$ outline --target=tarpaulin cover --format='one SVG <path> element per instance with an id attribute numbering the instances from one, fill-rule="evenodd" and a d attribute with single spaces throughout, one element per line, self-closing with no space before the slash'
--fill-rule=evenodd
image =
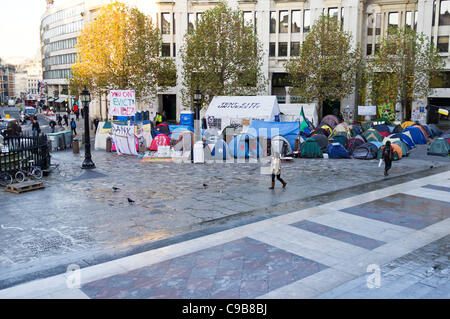
<path id="1" fill-rule="evenodd" d="M 271 139 L 275 136 L 279 135 L 284 137 L 289 143 L 293 150 L 295 146 L 295 140 L 298 136 L 300 132 L 299 123 L 297 122 L 273 122 L 256 120 L 252 120 L 248 129 L 247 134 L 256 137 L 266 137 Z"/>

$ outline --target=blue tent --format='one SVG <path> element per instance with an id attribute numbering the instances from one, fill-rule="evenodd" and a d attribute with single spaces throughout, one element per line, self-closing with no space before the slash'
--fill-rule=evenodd
<path id="1" fill-rule="evenodd" d="M 295 140 L 299 135 L 300 131 L 299 122 L 276 122 L 256 120 L 252 120 L 248 130 L 246 134 L 252 135 L 256 137 L 266 137 L 271 139 L 275 136 L 279 135 L 284 137 L 290 144 L 292 149 L 296 148 L 295 147 Z"/>
<path id="2" fill-rule="evenodd" d="M 211 156 L 213 159 L 220 160 L 224 160 L 228 158 L 230 156 L 229 149 L 226 143 L 221 139 L 219 139 L 215 144 L 211 152 Z"/>
<path id="3" fill-rule="evenodd" d="M 329 158 L 350 158 L 350 156 L 347 150 L 339 143 L 333 143 L 328 145 L 325 152 L 328 154 Z"/>
<path id="4" fill-rule="evenodd" d="M 404 142 L 408 147 L 410 149 L 411 149 L 415 147 L 415 143 L 414 142 L 408 135 L 400 133 L 396 133 L 389 136 L 391 138 L 398 138 Z"/>
<path id="5" fill-rule="evenodd" d="M 377 145 L 378 150 L 382 145 L 383 147 L 383 143 L 381 142 L 373 141 L 368 142 L 371 143 L 375 145 L 376 147 Z"/>
<path id="6" fill-rule="evenodd" d="M 403 130 L 403 132 L 407 132 L 409 131 L 413 140 L 415 144 L 427 144 L 427 142 L 426 138 L 418 127 L 410 126 Z"/>
<path id="7" fill-rule="evenodd" d="M 192 127 L 183 125 L 169 125 L 169 129 L 171 133 L 170 138 L 173 140 L 177 140 L 180 134 L 185 131 L 189 131 L 194 132 L 194 130 Z"/>
<path id="8" fill-rule="evenodd" d="M 235 136 L 228 145 L 231 154 L 236 158 L 240 158 L 244 157 L 247 158 L 252 157 L 257 158 L 263 155 L 264 153 L 262 148 L 256 140 L 254 136 L 246 134 L 241 134 Z"/>

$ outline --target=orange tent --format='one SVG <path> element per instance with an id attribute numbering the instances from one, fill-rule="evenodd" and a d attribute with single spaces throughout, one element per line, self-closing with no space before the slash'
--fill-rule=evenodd
<path id="1" fill-rule="evenodd" d="M 414 122 L 410 121 L 406 121 L 402 123 L 401 126 L 403 129 L 404 129 L 415 124 Z"/>

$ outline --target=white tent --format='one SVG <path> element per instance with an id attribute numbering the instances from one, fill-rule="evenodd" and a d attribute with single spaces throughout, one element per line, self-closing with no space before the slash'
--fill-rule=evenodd
<path id="1" fill-rule="evenodd" d="M 283 122 L 292 122 L 299 121 L 300 116 L 300 112 L 303 107 L 305 117 L 312 122 L 314 126 L 318 126 L 318 120 L 317 103 L 311 103 L 307 104 L 279 104 L 280 112 L 283 114 L 280 114 L 280 120 Z"/>
<path id="2" fill-rule="evenodd" d="M 227 126 L 231 124 L 238 124 L 244 126 L 249 125 L 249 122 L 254 119 L 268 121 L 274 121 L 276 115 L 279 115 L 280 111 L 276 96 L 218 96 L 214 97 L 205 113 L 205 117 L 207 122 L 208 128 L 215 128 L 222 130 Z"/>

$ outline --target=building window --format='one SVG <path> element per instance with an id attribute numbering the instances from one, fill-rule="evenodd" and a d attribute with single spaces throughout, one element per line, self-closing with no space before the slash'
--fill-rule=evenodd
<path id="1" fill-rule="evenodd" d="M 291 32 L 294 33 L 299 33 L 300 31 L 300 14 L 301 14 L 300 10 L 292 10 L 291 15 Z"/>
<path id="2" fill-rule="evenodd" d="M 368 16 L 367 23 L 367 34 L 368 36 L 372 36 L 373 34 L 374 19 L 374 15 L 373 14 L 369 14 Z"/>
<path id="3" fill-rule="evenodd" d="M 375 45 L 375 53 L 378 53 L 380 48 L 380 46 L 377 42 Z"/>
<path id="4" fill-rule="evenodd" d="M 163 43 L 162 46 L 162 56 L 165 57 L 170 57 L 170 43 Z"/>
<path id="5" fill-rule="evenodd" d="M 195 23 L 195 17 L 193 13 L 188 13 L 188 32 L 192 31 L 193 29 L 194 31 Z"/>
<path id="6" fill-rule="evenodd" d="M 287 43 L 288 42 L 280 42 L 278 48 L 278 56 L 281 57 L 286 57 L 287 55 L 288 48 Z"/>
<path id="7" fill-rule="evenodd" d="M 382 18 L 381 13 L 377 13 L 376 16 L 375 34 L 376 35 L 381 35 L 381 20 Z"/>
<path id="8" fill-rule="evenodd" d="M 168 13 L 161 13 L 161 28 L 162 34 L 170 34 L 170 14 Z"/>
<path id="9" fill-rule="evenodd" d="M 418 11 L 416 11 L 418 10 L 414 11 L 414 29 L 416 32 L 417 28 L 418 16 Z"/>
<path id="10" fill-rule="evenodd" d="M 304 10 L 304 14 L 303 29 L 304 32 L 309 32 L 310 30 L 310 10 Z"/>
<path id="11" fill-rule="evenodd" d="M 450 0 L 441 0 L 440 6 L 439 25 L 450 25 Z"/>
<path id="12" fill-rule="evenodd" d="M 437 48 L 438 52 L 443 52 L 447 53 L 448 52 L 449 40 L 449 36 L 438 36 Z"/>
<path id="13" fill-rule="evenodd" d="M 288 31 L 288 11 L 279 11 L 279 33 L 287 33 Z"/>
<path id="14" fill-rule="evenodd" d="M 270 33 L 276 33 L 276 13 L 275 11 L 271 11 L 270 14 Z"/>
<path id="15" fill-rule="evenodd" d="M 398 18 L 398 12 L 390 12 L 388 18 L 388 29 L 397 28 L 398 28 L 399 23 Z"/>
<path id="16" fill-rule="evenodd" d="M 406 12 L 405 25 L 407 27 L 412 28 L 412 11 L 408 11 Z"/>
<path id="17" fill-rule="evenodd" d="M 253 26 L 253 15 L 251 11 L 245 11 L 243 14 L 244 24 L 247 26 Z"/>
<path id="18" fill-rule="evenodd" d="M 271 57 L 275 57 L 275 50 L 276 52 L 275 44 L 274 42 L 270 42 L 269 45 L 269 56 Z"/>
<path id="19" fill-rule="evenodd" d="M 366 51 L 366 55 L 372 55 L 372 44 L 367 44 Z"/>
<path id="20" fill-rule="evenodd" d="M 338 8 L 334 7 L 335 8 L 328 8 L 328 15 L 329 17 L 334 18 L 337 20 L 338 20 Z"/>
<path id="21" fill-rule="evenodd" d="M 300 46 L 300 42 L 291 42 L 290 52 L 290 56 L 299 56 Z"/>
<path id="22" fill-rule="evenodd" d="M 172 17 L 173 28 L 173 34 L 176 34 L 176 15 L 174 12 L 172 16 L 173 18 Z"/>

